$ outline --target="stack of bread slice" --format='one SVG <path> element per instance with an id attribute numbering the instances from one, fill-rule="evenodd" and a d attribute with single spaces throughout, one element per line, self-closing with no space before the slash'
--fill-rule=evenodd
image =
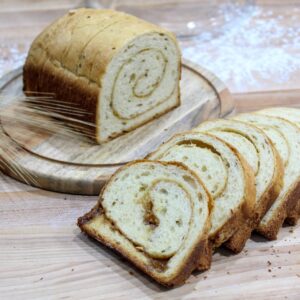
<path id="1" fill-rule="evenodd" d="M 226 246 L 233 251 L 238 253 L 242 250 L 252 231 L 257 228 L 262 218 L 273 203 L 277 197 L 281 189 L 283 172 L 282 163 L 278 153 L 269 138 L 265 135 L 263 131 L 256 127 L 245 123 L 231 120 L 216 120 L 201 124 L 193 131 L 198 131 L 209 132 L 226 142 L 236 149 L 249 164 L 254 172 L 255 176 L 255 182 L 256 194 L 255 205 L 253 215 L 247 221 L 243 223 L 232 237 L 227 241 Z"/>
<path id="2" fill-rule="evenodd" d="M 166 143 L 160 146 L 158 150 L 146 157 L 153 160 L 172 161 L 179 161 L 183 163 L 197 174 L 201 178 L 211 194 L 214 201 L 214 205 L 210 216 L 211 222 L 211 228 L 209 232 L 210 247 L 214 248 L 218 247 L 229 239 L 247 220 L 252 218 L 255 199 L 254 173 L 252 169 L 236 150 L 232 149 L 229 145 L 213 135 L 194 132 L 189 132 L 176 135 Z M 200 265 L 199 269 L 205 269 L 210 266 Z"/>
<path id="3" fill-rule="evenodd" d="M 265 132 L 272 140 L 275 146 L 282 155 L 282 160 L 286 160 L 286 165 L 284 170 L 283 183 L 283 187 L 278 197 L 259 224 L 258 231 L 270 239 L 275 239 L 285 219 L 290 215 L 294 220 L 296 212 L 296 219 L 297 217 L 297 203 L 299 202 L 300 194 L 300 163 L 299 159 L 300 149 L 300 129 L 294 124 L 284 119 L 272 116 L 267 116 L 260 112 L 261 113 L 249 114 L 243 114 L 235 117 L 241 120 L 254 124 L 264 130 Z M 278 133 L 278 135 L 270 134 L 269 128 L 275 129 Z M 280 133 L 283 138 L 279 139 Z"/>
<path id="4" fill-rule="evenodd" d="M 258 112 L 263 114 L 264 115 L 268 115 L 272 116 L 279 117 L 288 121 L 300 128 L 300 111 L 299 109 L 283 107 L 274 107 L 276 108 L 271 108 L 260 111 Z M 296 225 L 300 217 L 300 196 L 296 196 L 294 197 L 296 198 L 298 197 L 298 200 L 296 204 L 295 209 L 288 210 L 287 215 L 286 222 L 291 225 Z M 287 142 L 286 144 L 287 149 L 288 147 Z"/>
<path id="5" fill-rule="evenodd" d="M 296 224 L 300 214 L 300 162 L 298 158 L 300 153 L 300 110 L 285 108 L 273 108 L 249 114 L 241 114 L 229 120 L 213 120 L 201 124 L 193 130 L 175 135 L 143 160 L 131 162 L 118 170 L 102 190 L 98 203 L 91 211 L 78 220 L 78 224 L 85 233 L 118 252 L 159 283 L 170 287 L 183 283 L 195 269 L 204 270 L 209 269 L 213 250 L 222 245 L 237 253 L 241 251 L 254 230 L 268 239 L 276 239 L 279 230 L 285 220 L 290 224 Z"/>

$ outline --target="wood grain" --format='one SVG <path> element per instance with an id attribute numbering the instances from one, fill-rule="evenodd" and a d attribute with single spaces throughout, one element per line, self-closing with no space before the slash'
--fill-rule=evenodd
<path id="1" fill-rule="evenodd" d="M 293 89 L 295 90 L 290 90 L 268 91 L 269 90 L 246 93 L 234 93 L 233 97 L 235 101 L 236 111 L 239 112 L 246 112 L 262 109 L 267 107 L 278 106 L 286 106 L 300 108 L 300 89 Z"/>
<path id="2" fill-rule="evenodd" d="M 0 291 L 1 299 L 114 299 L 223 299 L 268 299 L 299 299 L 300 289 L 300 225 L 295 228 L 286 227 L 281 230 L 277 241 L 268 242 L 257 236 L 248 241 L 245 249 L 240 255 L 232 255 L 223 249 L 214 255 L 212 267 L 208 272 L 193 274 L 184 286 L 171 290 L 167 290 L 160 287 L 109 250 L 84 236 L 75 225 L 77 217 L 89 210 L 94 204 L 97 198 L 52 193 L 30 187 L 0 175 L 0 199 L 1 203 L 0 218 Z"/>
<path id="3" fill-rule="evenodd" d="M 102 145 L 93 144 L 90 140 L 85 139 L 78 134 L 66 137 L 61 130 L 58 134 L 41 131 L 40 126 L 27 125 L 22 122 L 18 123 L 14 117 L 5 118 L 4 110 L 10 107 L 18 107 L 19 102 L 13 96 L 22 95 L 22 78 L 20 69 L 5 76 L 0 83 L 0 92 L 4 95 L 1 100 L 2 115 L 0 133 L 3 142 L 10 147 L 6 148 L 16 150 L 20 153 L 14 161 L 7 161 L 8 166 L 16 165 L 34 178 L 22 178 L 9 167 L 5 169 L 6 173 L 22 181 L 49 190 L 76 194 L 95 195 L 99 194 L 100 188 L 117 168 L 125 162 L 145 157 L 148 153 L 156 148 L 175 133 L 191 129 L 205 119 L 226 115 L 232 112 L 234 107 L 231 95 L 223 83 L 215 76 L 201 67 L 186 61 L 183 66 L 183 71 L 181 83 L 181 94 L 182 104 L 177 108 L 164 115 L 129 133 Z M 39 117 L 38 123 L 50 123 L 52 119 L 45 117 Z"/>

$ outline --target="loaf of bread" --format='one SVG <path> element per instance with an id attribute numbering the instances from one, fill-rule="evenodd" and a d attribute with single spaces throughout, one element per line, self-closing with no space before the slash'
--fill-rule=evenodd
<path id="1" fill-rule="evenodd" d="M 197 174 L 206 186 L 214 199 L 214 204 L 211 215 L 211 228 L 209 234 L 209 238 L 213 248 L 219 247 L 223 243 L 229 239 L 248 219 L 252 217 L 255 200 L 255 196 L 254 173 L 251 168 L 241 156 L 224 142 L 211 135 L 195 132 L 188 132 L 176 135 L 167 142 L 163 144 L 154 152 L 147 157 L 148 159 L 164 161 L 175 161 L 183 163 Z M 200 264 L 200 269 L 206 269 L 208 266 Z"/>
<path id="2" fill-rule="evenodd" d="M 72 106 L 83 108 L 87 113 L 77 117 L 88 127 L 89 133 L 98 143 L 102 143 L 131 130 L 165 113 L 180 104 L 179 82 L 180 78 L 181 60 L 180 50 L 173 34 L 161 28 L 130 15 L 110 10 L 85 9 L 81 8 L 70 12 L 49 26 L 35 39 L 30 48 L 23 72 L 24 90 L 27 95 L 38 92 L 43 93 L 53 93 L 56 101 L 52 105 L 66 104 L 72 110 Z"/>
<path id="3" fill-rule="evenodd" d="M 269 131 L 264 129 L 270 127 L 277 130 L 284 137 L 284 141 L 273 135 L 269 135 L 280 153 L 287 163 L 284 169 L 283 187 L 278 197 L 261 221 L 257 229 L 258 231 L 271 240 L 276 239 L 279 230 L 290 212 L 295 212 L 297 209 L 297 205 L 300 195 L 300 163 L 299 159 L 300 147 L 300 129 L 294 124 L 284 119 L 272 116 L 267 116 L 260 113 L 254 113 L 250 114 L 242 114 L 235 117 L 236 119 L 245 121 L 256 125 L 269 134 Z M 288 159 L 285 158 L 288 152 Z M 282 143 L 286 143 L 284 147 Z"/>
<path id="4" fill-rule="evenodd" d="M 260 114 L 274 116 L 276 116 L 289 121 L 296 125 L 300 128 L 300 110 L 295 108 L 281 107 L 275 107 L 266 109 L 257 112 Z M 299 195 L 297 203 L 294 209 L 288 211 L 287 214 L 286 222 L 291 225 L 296 225 L 300 217 L 300 195 Z M 288 158 L 289 150 L 287 143 L 284 138 L 283 142 L 279 143 L 276 142 L 279 141 L 279 137 L 275 138 L 274 139 L 274 140 L 278 147 L 282 147 L 280 152 L 285 156 L 286 161 L 286 163 Z M 300 177 L 299 180 L 300 182 Z"/>
<path id="5" fill-rule="evenodd" d="M 221 139 L 236 149 L 244 158 L 252 168 L 255 174 L 256 199 L 255 202 L 254 213 L 247 221 L 240 225 L 238 231 L 226 242 L 226 246 L 234 252 L 240 252 L 249 238 L 252 231 L 258 227 L 261 220 L 279 194 L 282 186 L 283 168 L 281 160 L 276 150 L 269 139 L 262 130 L 254 126 L 241 122 L 229 120 L 219 120 L 204 122 L 193 130 L 199 132 L 208 132 Z"/>
<path id="6" fill-rule="evenodd" d="M 78 220 L 78 224 L 85 233 L 121 254 L 159 283 L 168 286 L 173 286 L 183 283 L 194 269 L 198 266 L 199 258 L 207 255 L 206 249 L 209 227 L 209 214 L 211 198 L 198 177 L 186 167 L 179 163 L 168 163 L 148 161 L 137 161 L 128 164 L 117 171 L 103 189 L 96 207 L 90 212 Z"/>

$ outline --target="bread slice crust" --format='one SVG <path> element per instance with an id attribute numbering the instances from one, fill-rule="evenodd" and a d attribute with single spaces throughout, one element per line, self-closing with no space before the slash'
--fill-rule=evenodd
<path id="1" fill-rule="evenodd" d="M 277 167 L 274 172 L 272 182 L 261 197 L 259 202 L 254 208 L 253 216 L 240 226 L 239 230 L 225 243 L 225 246 L 231 250 L 236 253 L 240 253 L 243 249 L 248 239 L 251 235 L 253 230 L 257 229 L 260 222 L 263 217 L 272 205 L 282 189 L 283 181 L 282 181 L 284 170 L 283 164 L 278 153 L 275 148 L 273 148 L 276 159 L 276 163 Z M 268 233 L 259 232 L 266 237 L 269 237 Z"/>
<path id="2" fill-rule="evenodd" d="M 210 226 L 209 218 L 207 218 L 203 232 L 202 238 L 194 246 L 186 263 L 182 264 L 180 272 L 175 276 L 168 280 L 163 280 L 157 273 L 152 271 L 153 267 L 157 267 L 159 268 L 164 266 L 167 260 L 151 258 L 152 267 L 144 264 L 140 261 L 134 258 L 130 250 L 115 242 L 112 238 L 106 237 L 106 238 L 99 234 L 88 225 L 90 221 L 97 217 L 106 216 L 100 200 L 95 206 L 90 212 L 79 218 L 77 223 L 81 230 L 90 237 L 95 239 L 101 243 L 119 254 L 130 261 L 133 265 L 148 275 L 158 283 L 167 287 L 174 287 L 183 284 L 190 275 L 197 267 L 199 263 L 199 257 L 203 257 L 203 261 L 211 262 L 211 253 L 209 252 L 207 247 L 208 243 L 208 233 Z M 182 164 L 176 163 L 154 162 L 163 165 L 174 165 L 188 172 L 203 186 L 197 175 Z M 149 162 L 153 163 L 152 161 L 144 160 L 139 160 L 128 163 L 125 167 L 127 167 L 138 163 Z M 109 180 L 100 193 L 99 199 L 101 200 L 105 189 L 109 186 L 110 182 Z M 204 189 L 209 200 L 209 209 L 212 201 L 208 192 Z M 116 176 L 124 167 L 118 170 L 112 177 Z M 113 228 L 113 224 L 110 224 L 111 228 L 121 234 L 118 230 Z"/>
<path id="3" fill-rule="evenodd" d="M 295 210 L 295 208 L 300 198 L 300 179 L 299 177 L 299 181 L 294 184 L 286 194 L 286 198 L 280 206 L 276 211 L 276 214 L 268 224 L 260 224 L 260 226 L 255 230 L 270 240 L 276 240 L 279 231 L 287 217 L 289 212 L 293 210 Z M 297 220 L 298 213 L 299 212 L 295 211 L 295 218 L 296 224 L 298 219 Z"/>

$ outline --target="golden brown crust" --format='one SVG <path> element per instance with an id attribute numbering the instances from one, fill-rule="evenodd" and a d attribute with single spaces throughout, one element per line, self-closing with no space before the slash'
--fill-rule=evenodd
<path id="1" fill-rule="evenodd" d="M 289 217 L 285 220 L 288 222 L 295 223 L 290 225 L 296 225 L 297 222 L 299 218 L 300 212 L 300 200 L 299 202 L 300 196 L 300 181 L 298 180 L 293 189 L 289 195 L 287 201 L 287 217 Z"/>
<path id="2" fill-rule="evenodd" d="M 213 247 L 213 245 L 208 239 L 205 243 L 203 250 L 205 251 L 200 255 L 200 257 L 197 266 L 197 270 L 201 271 L 205 271 L 210 269 L 212 261 Z"/>
<path id="3" fill-rule="evenodd" d="M 265 237 L 270 240 L 275 240 L 277 239 L 277 235 L 283 223 L 287 216 L 287 212 L 295 209 L 296 206 L 300 196 L 300 181 L 299 181 L 295 183 L 295 184 L 290 190 L 287 194 L 285 198 L 275 212 L 277 214 L 272 217 L 271 221 L 266 224 L 260 224 L 260 226 L 256 229 L 258 233 L 262 234 Z"/>
<path id="4" fill-rule="evenodd" d="M 37 66 L 30 62 L 24 65 L 23 74 L 24 91 L 27 96 L 37 95 L 30 92 L 35 91 L 46 93 L 53 93 L 57 99 L 60 99 L 61 104 L 65 103 L 69 105 L 71 101 L 73 106 L 79 108 L 87 112 L 89 112 L 81 115 L 81 120 L 88 123 L 96 124 L 96 116 L 99 90 L 97 85 L 92 83 L 89 84 L 85 78 L 77 78 L 74 74 L 70 73 L 66 77 L 66 73 L 52 64 L 46 62 L 43 67 L 43 71 Z M 96 126 L 87 126 L 83 127 L 84 131 L 93 138 L 97 138 Z M 61 113 L 71 118 L 73 117 L 72 112 L 69 114 L 65 111 Z M 55 110 L 57 104 L 53 102 L 53 109 Z"/>
<path id="5" fill-rule="evenodd" d="M 294 210 L 289 212 L 287 217 L 285 221 L 288 224 L 292 226 L 298 225 L 297 224 L 300 217 L 300 199 L 298 199 L 297 205 L 296 205 Z"/>
<path id="6" fill-rule="evenodd" d="M 100 200 L 91 211 L 78 219 L 78 225 L 84 233 L 100 242 L 118 253 L 130 261 L 134 265 L 148 275 L 153 279 L 164 286 L 171 287 L 177 286 L 183 284 L 193 271 L 198 267 L 200 257 L 208 256 L 212 254 L 208 251 L 207 242 L 209 227 L 209 220 L 207 220 L 205 229 L 204 227 L 203 237 L 194 247 L 186 263 L 183 265 L 181 270 L 178 275 L 167 281 L 164 281 L 152 271 L 150 267 L 137 260 L 133 259 L 130 253 L 119 245 L 111 240 L 107 240 L 87 226 L 88 224 L 95 216 L 103 214 L 103 210 L 101 206 Z M 173 162 L 155 162 L 164 165 L 169 165 L 171 164 L 179 167 L 193 174 L 198 181 L 198 177 L 194 173 L 181 163 Z M 111 179 L 125 167 L 141 162 L 148 162 L 153 163 L 153 161 L 143 160 L 138 160 L 132 162 L 121 168 L 111 177 Z M 155 259 L 151 258 L 153 265 L 160 265 L 165 263 L 165 260 Z M 109 180 L 100 193 L 99 199 L 101 199 L 104 192 L 111 180 Z M 203 260 L 211 261 L 211 257 L 205 258 Z M 209 201 L 211 201 L 209 194 L 207 194 Z M 198 182 L 202 185 L 201 181 Z"/>
<path id="7" fill-rule="evenodd" d="M 249 218 L 246 223 L 241 224 L 235 234 L 226 242 L 225 246 L 232 251 L 236 253 L 241 252 L 245 245 L 247 240 L 249 239 L 253 230 L 258 227 L 261 220 L 265 214 L 267 212 L 278 196 L 282 188 L 283 184 L 283 179 L 284 169 L 282 161 L 276 149 L 273 146 L 272 148 L 275 158 L 275 170 L 273 176 L 272 182 L 270 183 L 269 187 L 264 193 L 261 198 L 256 204 L 254 208 L 254 212 L 252 218 Z"/>

